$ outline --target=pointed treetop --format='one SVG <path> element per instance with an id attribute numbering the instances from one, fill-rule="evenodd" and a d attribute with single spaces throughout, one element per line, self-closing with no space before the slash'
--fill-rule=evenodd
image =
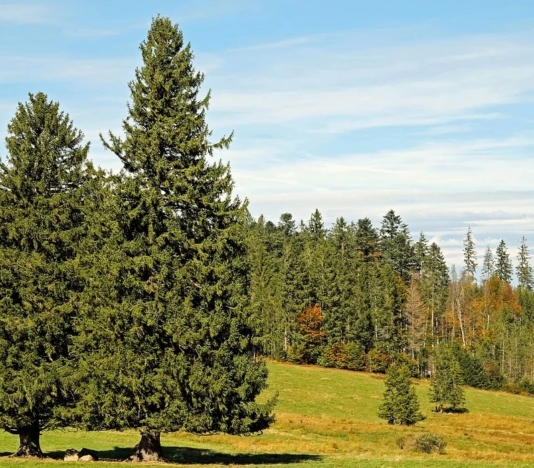
<path id="1" fill-rule="evenodd" d="M 512 264 L 504 240 L 501 240 L 496 250 L 496 255 L 495 272 L 496 276 L 500 278 L 504 282 L 510 283 L 512 279 Z"/>
<path id="2" fill-rule="evenodd" d="M 526 239 L 523 235 L 519 249 L 517 258 L 518 260 L 518 264 L 516 268 L 516 272 L 519 286 L 526 289 L 532 290 L 534 286 L 534 278 L 533 269 L 531 265 L 531 256 L 528 247 L 526 243 Z"/>
<path id="3" fill-rule="evenodd" d="M 466 237 L 464 240 L 464 258 L 465 272 L 472 278 L 474 278 L 476 273 L 477 263 L 476 259 L 477 257 L 477 253 L 474 248 L 474 244 L 475 245 L 470 226 L 469 225 Z"/>

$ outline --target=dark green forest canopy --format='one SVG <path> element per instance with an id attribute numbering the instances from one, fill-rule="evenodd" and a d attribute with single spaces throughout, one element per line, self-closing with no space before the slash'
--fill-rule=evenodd
<path id="1" fill-rule="evenodd" d="M 391 362 L 400 354 L 412 360 L 413 375 L 428 376 L 435 372 L 433 350 L 441 344 L 460 344 L 454 348 L 455 359 L 462 365 L 464 383 L 484 388 L 501 388 L 505 381 L 516 382 L 526 391 L 531 391 L 534 318 L 531 257 L 524 238 L 519 249 L 517 272 L 518 287 L 511 286 L 511 263 L 505 242 L 501 241 L 495 260 L 492 255 L 486 259 L 482 279 L 478 283 L 474 275 L 476 251 L 472 231 L 467 231 L 464 253 L 466 265 L 449 269 L 439 245 L 427 240 L 423 232 L 415 242 L 408 227 L 394 211 L 387 212 L 378 228 L 366 217 L 351 223 L 340 217 L 331 228 L 326 228 L 319 211 L 315 210 L 308 221 L 297 223 L 289 213 L 282 214 L 278 225 L 261 217 L 248 223 L 252 305 L 259 337 L 257 347 L 259 351 L 272 357 L 336 367 L 385 372 Z"/>

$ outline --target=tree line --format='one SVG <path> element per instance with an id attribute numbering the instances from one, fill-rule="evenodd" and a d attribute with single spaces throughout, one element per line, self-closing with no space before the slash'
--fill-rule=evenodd
<path id="1" fill-rule="evenodd" d="M 514 391 L 531 392 L 534 388 L 534 285 L 530 254 L 524 236 L 519 247 L 516 271 L 517 285 L 511 286 L 513 267 L 505 242 L 501 241 L 494 254 L 488 246 L 481 267 L 481 277 L 476 279 L 477 257 L 472 230 L 468 229 L 464 242 L 464 264 L 459 268 L 447 266 L 442 251 L 436 243 L 429 243 L 423 232 L 415 242 L 408 227 L 392 209 L 386 213 L 376 228 L 367 217 L 350 223 L 340 216 L 329 230 L 325 227 L 321 214 L 317 209 L 306 222 L 297 223 L 289 213 L 282 214 L 277 224 L 260 217 L 247 221 L 251 280 L 251 300 L 258 337 L 254 346 L 259 354 L 295 362 L 384 373 L 391 363 L 400 359 L 409 364 L 413 376 L 430 377 L 435 371 L 435 351 L 444 346 L 452 346 L 454 358 L 461 366 L 465 384 L 481 388 L 504 388 Z"/>

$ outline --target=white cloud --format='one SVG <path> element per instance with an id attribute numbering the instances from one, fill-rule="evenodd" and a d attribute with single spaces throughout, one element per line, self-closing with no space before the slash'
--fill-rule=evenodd
<path id="1" fill-rule="evenodd" d="M 372 127 L 439 124 L 459 120 L 482 118 L 488 114 L 488 108 L 532 100 L 530 94 L 534 89 L 534 48 L 531 37 L 515 36 L 476 36 L 434 41 L 414 45 L 362 46 L 356 37 L 339 35 L 334 43 L 323 40 L 326 45 L 306 37 L 235 51 L 228 52 L 224 57 L 227 66 L 217 75 L 210 78 L 213 87 L 218 90 L 214 95 L 212 107 L 214 111 L 232 119 L 235 125 L 254 124 L 271 124 L 280 125 L 304 120 L 309 128 L 330 132 L 343 132 Z"/>
<path id="2" fill-rule="evenodd" d="M 35 3 L 14 3 L 10 4 L 4 4 L 0 5 L 0 23 L 29 24 L 47 24 L 55 22 L 54 16 L 55 10 L 48 5 L 46 5 Z"/>
<path id="3" fill-rule="evenodd" d="M 116 58 L 104 59 L 83 59 L 53 56 L 15 56 L 5 55 L 2 59 L 4 64 L 0 70 L 0 83 L 23 83 L 66 82 L 70 81 L 76 84 L 81 81 L 95 85 L 109 84 L 113 85 L 118 84 L 123 87 L 132 76 L 138 61 L 131 59 Z"/>

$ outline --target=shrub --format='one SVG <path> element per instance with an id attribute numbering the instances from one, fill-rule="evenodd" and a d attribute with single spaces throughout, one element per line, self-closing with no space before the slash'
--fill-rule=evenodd
<path id="1" fill-rule="evenodd" d="M 340 346 L 336 357 L 337 357 L 336 367 L 344 369 L 357 370 L 365 370 L 365 355 L 363 351 L 363 347 L 358 343 L 351 342 L 349 343 L 345 343 Z"/>
<path id="2" fill-rule="evenodd" d="M 403 353 L 396 353 L 391 359 L 392 362 L 398 365 L 404 364 L 409 368 L 411 377 L 419 378 L 420 374 L 417 361 L 413 359 L 407 355 Z"/>
<path id="3" fill-rule="evenodd" d="M 387 370 L 391 362 L 391 356 L 379 350 L 380 349 L 372 348 L 368 353 L 366 358 L 368 371 L 375 373 L 386 373 Z"/>
<path id="4" fill-rule="evenodd" d="M 432 453 L 434 450 L 441 454 L 445 454 L 445 449 L 446 443 L 444 439 L 440 436 L 430 433 L 426 433 L 420 435 L 416 437 L 415 442 L 415 446 L 416 450 L 421 452 L 428 453 Z"/>
<path id="5" fill-rule="evenodd" d="M 362 346 L 358 343 L 350 342 L 348 343 L 338 343 L 331 345 L 326 345 L 323 349 L 317 361 L 318 364 L 324 367 L 334 367 L 342 369 L 357 370 L 365 370 L 365 355 Z"/>
<path id="6" fill-rule="evenodd" d="M 325 345 L 319 357 L 317 362 L 320 366 L 324 367 L 329 368 L 335 367 L 335 365 L 334 346 L 330 345 Z"/>
<path id="7" fill-rule="evenodd" d="M 287 359 L 291 362 L 296 364 L 300 364 L 307 363 L 307 352 L 305 344 L 298 343 L 289 347 L 287 354 Z"/>

